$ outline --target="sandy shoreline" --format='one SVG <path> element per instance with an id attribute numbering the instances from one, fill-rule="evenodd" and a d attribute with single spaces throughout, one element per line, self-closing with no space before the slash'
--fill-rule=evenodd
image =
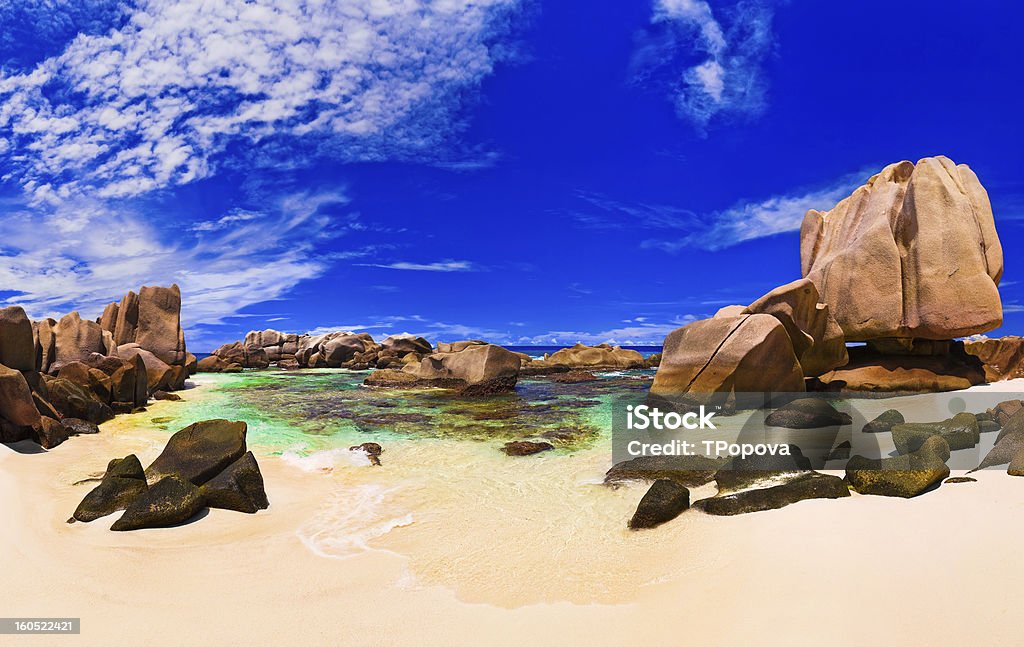
<path id="1" fill-rule="evenodd" d="M 107 645 L 128 640 L 141 644 L 565 644 L 684 643 L 833 644 L 893 643 L 942 644 L 1014 643 L 1024 564 L 1013 558 L 1024 523 L 1024 481 L 994 469 L 976 474 L 978 483 L 951 484 L 913 500 L 853 495 L 850 499 L 805 501 L 780 510 L 721 519 L 692 511 L 654 532 L 630 533 L 623 528 L 644 487 L 609 489 L 585 483 L 606 458 L 600 450 L 572 457 L 579 469 L 551 482 L 537 482 L 544 462 L 509 462 L 509 472 L 473 475 L 470 453 L 450 459 L 486 485 L 478 492 L 407 489 L 396 502 L 412 508 L 412 520 L 343 559 L 321 556 L 308 543 L 327 503 L 372 482 L 388 482 L 387 469 L 415 470 L 424 457 L 413 448 L 393 447 L 381 472 L 341 465 L 332 472 L 303 470 L 277 456 L 259 455 L 272 507 L 252 517 L 213 509 L 205 519 L 177 528 L 112 534 L 108 519 L 72 526 L 64 522 L 90 485 L 72 483 L 101 471 L 109 458 L 136 451 L 145 464 L 161 449 L 160 435 L 119 425 L 96 436 L 78 437 L 45 454 L 28 455 L 0 446 L 0 542 L 7 595 L 0 616 L 81 616 L 82 635 L 11 639 L 10 643 Z M 436 509 L 420 511 L 427 494 L 438 499 Z"/>

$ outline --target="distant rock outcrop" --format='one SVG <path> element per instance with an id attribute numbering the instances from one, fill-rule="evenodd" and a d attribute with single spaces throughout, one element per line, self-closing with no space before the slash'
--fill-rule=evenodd
<path id="1" fill-rule="evenodd" d="M 368 386 L 407 388 L 432 387 L 455 389 L 464 395 L 484 395 L 509 391 L 515 387 L 519 374 L 521 360 L 518 355 L 499 346 L 474 340 L 438 345 L 438 352 L 427 355 L 418 361 L 406 362 L 401 370 L 389 369 L 379 370 L 370 375 L 365 381 Z"/>
<path id="2" fill-rule="evenodd" d="M 648 364 L 640 352 L 605 343 L 593 346 L 578 343 L 571 347 L 561 349 L 551 354 L 545 354 L 542 359 L 534 359 L 522 354 L 522 369 L 524 374 L 533 375 L 553 374 L 568 371 L 572 369 L 601 370 L 626 370 L 647 368 Z"/>

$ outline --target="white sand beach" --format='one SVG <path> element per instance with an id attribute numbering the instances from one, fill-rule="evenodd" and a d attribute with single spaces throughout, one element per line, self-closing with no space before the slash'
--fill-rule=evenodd
<path id="1" fill-rule="evenodd" d="M 111 517 L 88 524 L 65 522 L 91 484 L 73 484 L 102 472 L 108 459 L 135 451 L 145 464 L 158 454 L 168 433 L 133 428 L 131 415 L 103 425 L 100 435 L 78 437 L 46 453 L 25 454 L 0 446 L 0 550 L 6 595 L 2 614 L 9 617 L 82 617 L 81 635 L 5 639 L 4 644 L 104 645 L 257 644 L 693 644 L 971 644 L 983 636 L 986 644 L 1013 644 L 1019 636 L 1015 612 L 1023 602 L 1024 563 L 1014 558 L 1024 524 L 1024 481 L 997 469 L 976 473 L 977 483 L 950 484 L 911 500 L 853 494 L 849 499 L 804 501 L 779 510 L 717 518 L 692 510 L 658 529 L 631 533 L 624 526 L 646 488 L 640 484 L 612 489 L 597 483 L 611 459 L 603 446 L 567 457 L 545 456 L 499 462 L 473 460 L 480 448 L 456 441 L 414 442 L 387 447 L 382 468 L 368 467 L 352 456 L 283 457 L 258 453 L 272 507 L 253 516 L 218 510 L 182 527 L 110 533 Z M 1006 393 L 1024 389 L 1021 380 L 981 388 Z M 182 405 L 160 401 L 149 407 L 154 414 Z M 711 484 L 694 492 L 694 500 L 715 492 Z M 186 399 L 202 397 L 202 388 L 185 392 Z"/>

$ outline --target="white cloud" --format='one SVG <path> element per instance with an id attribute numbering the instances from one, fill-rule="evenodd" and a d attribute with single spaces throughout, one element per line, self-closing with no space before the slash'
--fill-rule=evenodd
<path id="1" fill-rule="evenodd" d="M 106 33 L 82 34 L 63 50 L 22 73 L 0 74 L 0 132 L 12 145 L 5 158 L 14 176 L 39 203 L 67 199 L 88 188 L 100 197 L 134 196 L 169 186 L 182 185 L 213 174 L 226 150 L 252 149 L 249 160 L 271 162 L 292 144 L 312 147 L 319 154 L 350 160 L 434 156 L 457 123 L 460 100 L 487 76 L 508 48 L 493 46 L 507 31 L 521 0 L 267 0 L 258 4 L 245 0 L 139 0 L 121 26 Z"/>
<path id="2" fill-rule="evenodd" d="M 667 235 L 654 239 L 645 240 L 641 246 L 672 252 L 687 248 L 714 250 L 726 248 L 747 241 L 787 232 L 799 230 L 804 216 L 809 209 L 828 210 L 850 194 L 869 174 L 856 173 L 845 176 L 825 188 L 788 195 L 773 196 L 764 200 L 738 204 L 726 210 L 712 213 L 700 218 L 704 226 L 696 227 L 690 226 L 677 236 Z"/>
<path id="3" fill-rule="evenodd" d="M 656 76 L 659 70 L 670 77 L 668 81 L 678 115 L 693 122 L 702 132 L 717 114 L 758 115 L 765 106 L 766 85 L 762 73 L 762 64 L 772 45 L 771 22 L 773 13 L 769 2 L 746 1 L 738 3 L 728 14 L 731 20 L 726 29 L 705 0 L 654 0 L 652 28 L 661 32 L 650 36 L 641 46 L 634 57 L 634 63 L 641 71 L 641 76 Z M 703 62 L 692 64 L 694 55 L 704 58 Z"/>
<path id="4" fill-rule="evenodd" d="M 412 271 L 456 272 L 479 271 L 480 268 L 468 261 L 454 260 L 448 260 L 426 263 L 405 262 L 405 261 L 382 264 L 369 263 L 357 264 L 366 267 L 374 267 L 388 269 Z"/>
<path id="5" fill-rule="evenodd" d="M 248 213 L 249 218 L 233 220 L 223 227 L 200 228 L 194 236 L 183 232 L 177 240 L 165 243 L 164 236 L 141 214 L 124 208 L 110 212 L 102 201 L 73 200 L 53 210 L 21 209 L 8 205 L 4 217 L 4 236 L 0 243 L 0 285 L 13 287 L 19 292 L 0 303 L 23 305 L 32 318 L 57 317 L 74 309 L 91 318 L 99 315 L 105 304 L 142 285 L 179 283 L 186 303 L 182 315 L 189 344 L 202 349 L 210 329 L 253 304 L 285 297 L 298 282 L 320 276 L 328 266 L 314 254 L 314 241 L 345 232 L 331 229 L 332 219 L 322 217 L 320 207 L 344 202 L 344 196 L 333 194 L 299 194 L 284 197 L 266 205 L 265 211 Z M 40 231 L 48 232 L 44 243 L 40 240 Z"/>

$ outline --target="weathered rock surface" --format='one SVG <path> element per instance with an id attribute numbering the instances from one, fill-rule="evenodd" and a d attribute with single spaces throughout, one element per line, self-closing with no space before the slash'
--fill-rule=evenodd
<path id="1" fill-rule="evenodd" d="M 849 348 L 849 363 L 820 377 L 824 390 L 836 392 L 857 391 L 892 392 L 935 392 L 965 389 L 984 382 L 985 378 L 984 367 L 978 359 L 964 352 L 962 342 L 943 342 L 944 346 L 936 347 L 931 354 L 895 354 L 879 351 L 877 347 L 867 346 Z"/>
<path id="2" fill-rule="evenodd" d="M 140 290 L 138 300 L 138 318 L 135 343 L 155 356 L 163 362 L 171 366 L 184 366 L 186 362 L 186 351 L 184 337 L 180 324 L 181 296 L 177 284 L 169 287 L 143 286 Z"/>
<path id="3" fill-rule="evenodd" d="M 398 334 L 389 336 L 381 342 L 382 350 L 402 355 L 410 352 L 424 354 L 429 354 L 433 351 L 431 343 L 424 338 L 406 334 Z"/>
<path id="4" fill-rule="evenodd" d="M 800 398 L 790 402 L 774 411 L 766 417 L 765 423 L 771 426 L 795 429 L 805 429 L 847 425 L 852 422 L 850 415 L 839 411 L 827 401 L 819 398 Z"/>
<path id="5" fill-rule="evenodd" d="M 889 409 L 864 425 L 862 429 L 862 433 L 882 433 L 889 432 L 894 426 L 905 422 L 904 416 L 897 410 L 893 409 Z"/>
<path id="6" fill-rule="evenodd" d="M 211 365 L 217 368 L 228 367 L 235 365 L 244 368 L 264 369 L 269 367 L 270 361 L 268 354 L 262 347 L 240 342 L 225 344 L 214 350 L 211 356 L 199 362 L 198 371 L 217 372 L 220 371 L 210 371 Z M 218 358 L 211 362 L 211 358 Z"/>
<path id="7" fill-rule="evenodd" d="M 805 375 L 811 377 L 820 375 L 845 364 L 848 358 L 842 329 L 831 314 L 828 304 L 819 303 L 819 293 L 813 282 L 804 278 L 776 288 L 746 307 L 742 314 L 770 314 L 780 321 L 789 335 L 796 355 Z"/>
<path id="8" fill-rule="evenodd" d="M 853 488 L 859 493 L 908 498 L 917 496 L 949 476 L 950 471 L 946 463 L 950 455 L 950 448 L 942 436 L 932 436 L 926 440 L 916 452 L 889 458 L 872 459 L 857 455 L 852 457 L 847 463 L 846 476 Z"/>
<path id="9" fill-rule="evenodd" d="M 67 379 L 56 377 L 47 377 L 46 386 L 49 397 L 49 401 L 62 417 L 79 418 L 96 424 L 100 424 L 112 418 L 114 414 L 110 406 L 101 400 L 89 389 Z"/>
<path id="10" fill-rule="evenodd" d="M 921 159 L 916 165 L 906 161 L 889 165 L 829 212 L 808 211 L 801 228 L 801 259 L 803 276 L 814 282 L 848 340 L 865 340 L 882 337 L 912 337 L 943 340 L 989 331 L 1002 323 L 1002 310 L 997 287 L 1003 271 L 1003 257 L 987 194 L 971 169 L 941 157 Z"/>
<path id="11" fill-rule="evenodd" d="M 807 499 L 836 499 L 850 496 L 849 490 L 842 478 L 811 471 L 806 471 L 782 476 L 764 481 L 764 487 L 753 487 L 737 491 L 720 492 L 713 497 L 699 501 L 694 505 L 713 515 L 732 515 L 776 509 Z"/>
<path id="12" fill-rule="evenodd" d="M 29 385 L 22 373 L 19 371 L 0 364 L 0 417 L 14 425 L 31 427 L 40 424 L 40 414 L 35 405 Z"/>
<path id="13" fill-rule="evenodd" d="M 146 471 L 149 480 L 153 481 L 163 476 L 175 475 L 197 485 L 201 485 L 220 473 L 246 453 L 246 423 L 219 419 L 197 422 L 173 434 L 162 452 Z"/>
<path id="14" fill-rule="evenodd" d="M 463 393 L 472 394 L 482 394 L 512 390 L 517 382 L 521 362 L 517 355 L 499 346 L 490 344 L 469 344 L 450 352 L 437 352 L 423 358 L 420 362 L 406 365 L 403 371 L 427 383 L 435 383 L 440 386 L 453 385 L 462 388 Z"/>
<path id="15" fill-rule="evenodd" d="M 103 330 L 98 323 L 93 321 L 83 320 L 77 312 L 72 312 L 61 318 L 53 328 L 55 356 L 48 369 L 51 374 L 57 371 L 66 363 L 86 360 L 93 353 L 104 355 L 110 355 L 114 350 L 105 339 Z"/>
<path id="16" fill-rule="evenodd" d="M 137 457 L 133 453 L 123 459 L 115 459 L 110 462 L 101 483 L 86 495 L 73 514 L 72 520 L 88 522 L 125 509 L 148 489 L 142 467 Z"/>
<path id="17" fill-rule="evenodd" d="M 672 480 L 666 479 L 661 479 L 654 482 L 639 503 L 635 512 L 629 523 L 630 528 L 636 530 L 656 527 L 673 519 L 690 507 L 690 494 L 688 489 Z"/>
<path id="18" fill-rule="evenodd" d="M 605 369 L 617 369 L 622 370 L 644 368 L 645 364 L 643 356 L 637 351 L 606 344 L 591 346 L 578 343 L 572 347 L 562 349 L 545 357 L 544 362 L 549 365 L 560 365 L 572 368 Z"/>
<path id="19" fill-rule="evenodd" d="M 730 394 L 804 391 L 804 373 L 793 350 L 792 343 L 785 328 L 777 318 L 766 314 L 752 314 L 733 317 L 717 317 L 692 323 L 669 334 L 665 341 L 662 359 L 651 388 L 651 394 L 668 398 L 681 398 L 694 402 L 709 402 L 718 394 Z"/>
<path id="20" fill-rule="evenodd" d="M 243 344 L 246 348 L 257 349 L 262 349 L 266 355 L 268 362 L 278 362 L 285 359 L 293 360 L 303 340 L 307 337 L 292 333 L 284 333 L 271 329 L 260 331 L 251 331 L 245 336 Z"/>
<path id="21" fill-rule="evenodd" d="M 892 437 L 897 450 L 901 454 L 907 454 L 917 451 L 927 439 L 936 436 L 943 438 L 947 443 L 951 451 L 975 447 L 980 441 L 980 432 L 977 420 L 973 414 L 963 412 L 945 421 L 930 423 L 906 423 L 894 425 L 891 429 Z"/>
<path id="22" fill-rule="evenodd" d="M 1007 419 L 997 437 L 995 444 L 979 465 L 974 471 L 991 467 L 1008 464 L 1024 449 L 1024 410 L 1019 410 Z"/>
<path id="23" fill-rule="evenodd" d="M 965 341 L 964 346 L 965 352 L 978 358 L 983 363 L 986 381 L 993 382 L 1024 377 L 1024 338 L 1017 336 L 1006 336 L 1008 337 Z"/>
<path id="24" fill-rule="evenodd" d="M 61 424 L 66 428 L 69 435 L 86 435 L 99 433 L 99 427 L 94 423 L 89 421 L 71 417 L 60 419 Z"/>
<path id="25" fill-rule="evenodd" d="M 218 373 L 222 372 L 229 373 L 236 373 L 244 371 L 241 364 L 230 362 L 216 355 L 210 355 L 198 361 L 197 366 L 198 372 L 205 372 Z"/>
<path id="26" fill-rule="evenodd" d="M 171 474 L 162 478 L 139 496 L 129 505 L 122 516 L 109 528 L 114 531 L 124 531 L 148 528 L 155 528 L 171 526 L 186 522 L 200 512 L 204 506 L 204 500 L 199 488 L 187 480 Z"/>
<path id="27" fill-rule="evenodd" d="M 200 491 L 208 507 L 232 510 L 251 514 L 270 506 L 266 495 L 262 475 L 252 452 L 246 452 L 243 456 L 230 465 L 217 475 L 201 486 Z"/>
<path id="28" fill-rule="evenodd" d="M 34 335 L 32 325 L 22 308 L 17 306 L 12 306 L 0 309 L 0 365 L 20 371 L 37 371 Z"/>

